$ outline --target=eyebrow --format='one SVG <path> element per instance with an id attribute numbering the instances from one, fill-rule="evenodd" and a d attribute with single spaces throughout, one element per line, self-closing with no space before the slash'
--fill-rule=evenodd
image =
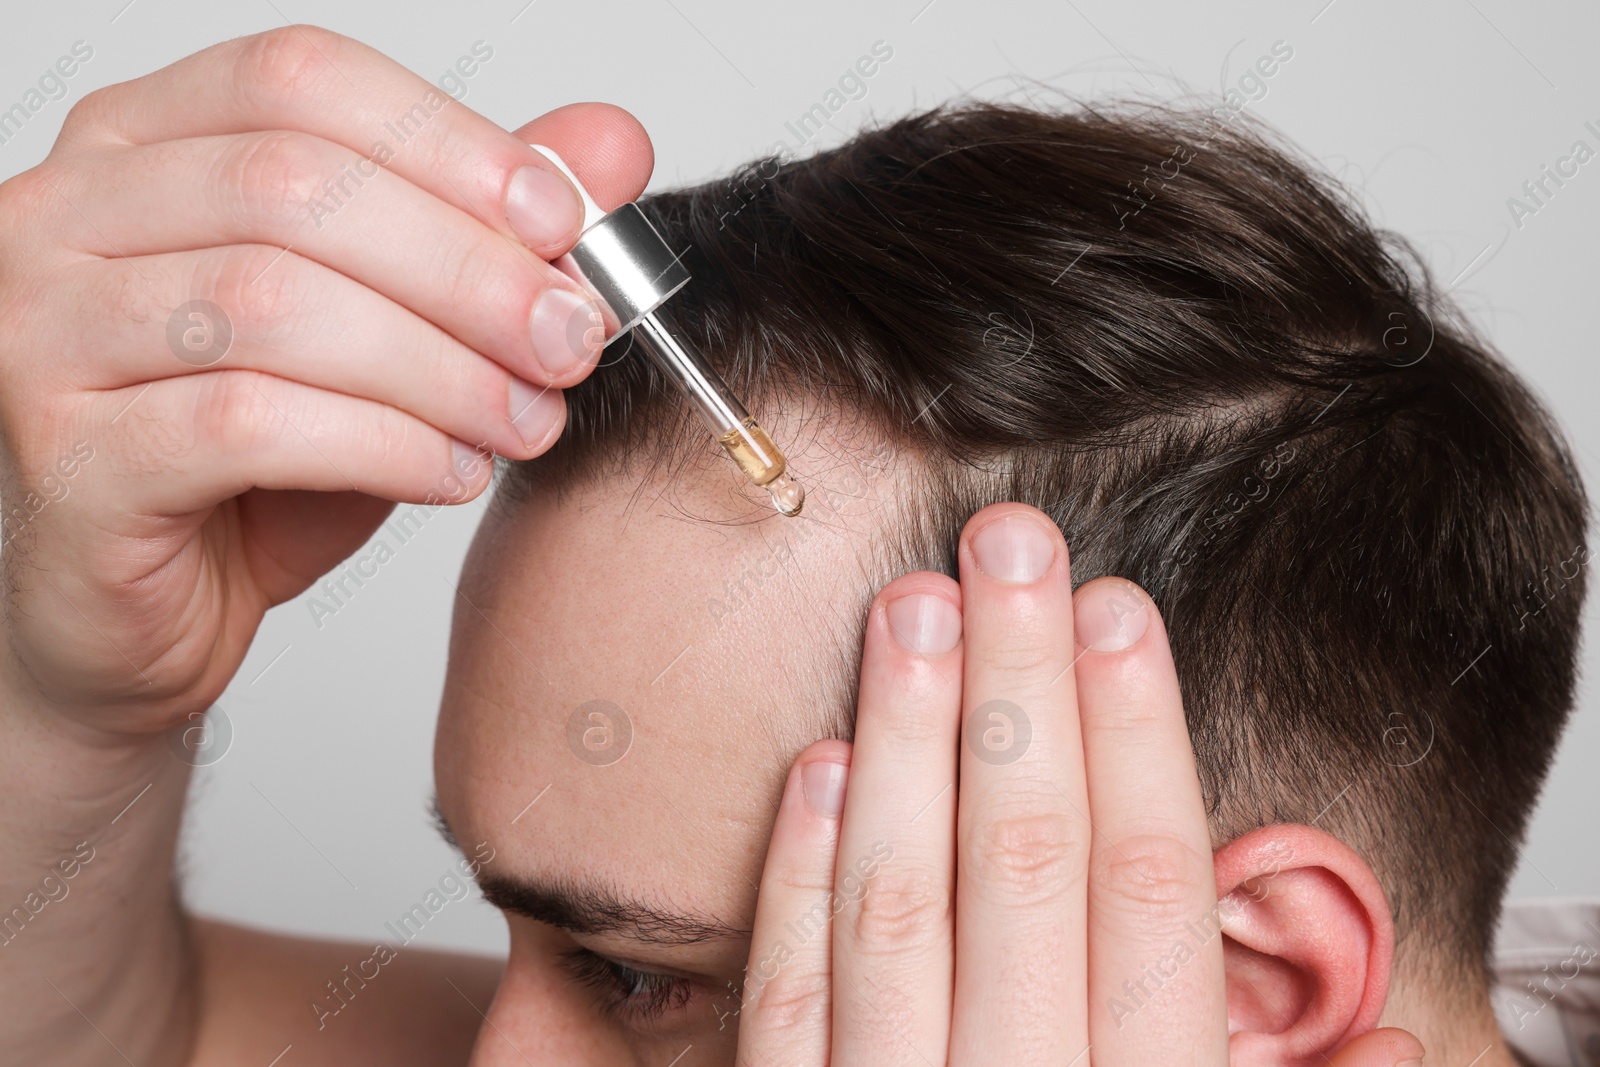
<path id="1" fill-rule="evenodd" d="M 475 879 L 485 899 L 497 908 L 570 932 L 589 935 L 615 934 L 646 943 L 664 945 L 686 945 L 718 940 L 748 939 L 752 932 L 715 918 L 677 910 L 626 894 L 597 880 L 527 878 L 480 871 Z M 435 798 L 431 804 L 433 821 L 442 838 L 455 850 L 461 849 Z"/>

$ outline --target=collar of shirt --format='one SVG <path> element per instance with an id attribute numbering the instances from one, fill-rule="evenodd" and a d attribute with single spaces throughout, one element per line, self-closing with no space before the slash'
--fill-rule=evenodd
<path id="1" fill-rule="evenodd" d="M 1494 976 L 1490 995 L 1502 1033 L 1516 1054 L 1531 1067 L 1600 1067 L 1600 900 L 1523 900 L 1506 903 L 1494 947 Z"/>

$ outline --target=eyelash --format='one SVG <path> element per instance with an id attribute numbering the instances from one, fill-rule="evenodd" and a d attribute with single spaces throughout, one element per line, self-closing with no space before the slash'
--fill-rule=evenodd
<path id="1" fill-rule="evenodd" d="M 575 980 L 595 990 L 601 995 L 606 1013 L 627 1022 L 649 1023 L 658 1019 L 669 1011 L 685 1007 L 694 992 L 691 983 L 685 979 L 634 969 L 588 950 L 579 948 L 562 954 L 563 964 Z"/>

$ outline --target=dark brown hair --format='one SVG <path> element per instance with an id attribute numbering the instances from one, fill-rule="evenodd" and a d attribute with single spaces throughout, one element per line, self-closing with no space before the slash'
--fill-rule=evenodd
<path id="1" fill-rule="evenodd" d="M 676 320 L 758 410 L 788 395 L 857 413 L 886 438 L 920 453 L 923 472 L 896 537 L 906 565 L 954 571 L 955 540 L 966 518 L 989 502 L 1020 499 L 1052 514 L 1071 545 L 1075 581 L 1116 573 L 1141 583 L 1165 612 L 1217 839 L 1276 822 L 1314 822 L 1352 844 L 1375 866 L 1405 936 L 1444 950 L 1428 957 L 1475 988 L 1524 828 L 1572 702 L 1583 578 L 1586 500 L 1567 449 L 1538 403 L 1454 311 L 1401 240 L 1375 230 L 1348 197 L 1261 130 L 1229 113 L 1124 106 L 1056 112 L 987 104 L 938 109 L 875 128 L 806 161 L 760 160 L 730 180 L 648 198 L 647 207 L 673 247 L 683 248 L 695 280 L 673 301 Z M 510 473 L 511 491 L 615 474 L 617 441 L 638 443 L 623 464 L 713 447 L 653 365 L 635 353 L 568 392 L 569 430 L 551 454 Z"/>

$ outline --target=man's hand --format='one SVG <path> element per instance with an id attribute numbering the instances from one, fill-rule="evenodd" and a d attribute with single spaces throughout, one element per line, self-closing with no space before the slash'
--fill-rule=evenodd
<path id="1" fill-rule="evenodd" d="M 220 44 L 138 80 L 90 93 L 72 111 L 48 159 L 0 186 L 0 556 L 5 581 L 0 660 L 0 949 L 0 1059 L 6 1062 L 182 1064 L 208 1002 L 171 876 L 189 769 L 162 734 L 204 711 L 234 676 L 266 609 L 296 595 L 367 539 L 397 501 L 443 505 L 473 499 L 490 480 L 489 452 L 524 459 L 547 449 L 565 424 L 561 389 L 585 377 L 597 360 L 598 322 L 573 283 L 547 263 L 575 241 L 582 216 L 577 192 L 529 142 L 555 147 L 605 207 L 635 198 L 648 180 L 652 150 L 636 120 L 604 104 L 571 105 L 510 134 L 372 49 L 323 30 L 296 26 Z M 436 1062 L 468 1034 L 409 1042 L 414 1062 Z M 235 951 L 225 963 L 254 977 L 259 960 Z M 424 1013 L 396 1011 L 424 1034 Z M 278 946 L 274 967 L 300 948 Z"/>
<path id="2" fill-rule="evenodd" d="M 266 609 L 296 595 L 367 539 L 395 502 L 458 503 L 474 498 L 490 481 L 489 452 L 526 459 L 549 447 L 565 423 L 561 389 L 584 378 L 597 360 L 598 336 L 578 287 L 548 263 L 576 240 L 582 212 L 577 192 L 523 137 L 557 147 L 609 206 L 639 194 L 652 166 L 648 140 L 630 115 L 603 105 L 577 105 L 548 115 L 513 136 L 372 49 L 324 30 L 296 26 L 220 44 L 146 77 L 92 93 L 74 108 L 48 160 L 0 187 L 0 421 L 3 437 L 7 682 L 110 730 L 157 731 L 208 705 L 233 676 Z"/>
<path id="3" fill-rule="evenodd" d="M 1170 953 L 1182 924 L 1218 913 L 1217 889 L 1206 814 L 1164 626 L 1147 594 L 1123 579 L 1103 578 L 1072 592 L 1066 546 L 1049 517 L 1026 506 L 1001 503 L 975 515 L 961 539 L 961 584 L 925 571 L 892 581 L 874 602 L 866 631 L 855 743 L 817 742 L 798 759 L 787 782 L 763 876 L 740 1018 L 740 1064 L 918 1065 L 927 1063 L 1128 1067 L 1229 1064 L 1231 1046 L 1222 936 L 1209 936 L 1160 979 L 1159 995 L 1130 1017 L 1107 1008 L 1128 998 L 1124 983 Z M 1330 1057 L 1318 1050 L 1306 1061 L 1350 1067 L 1397 1064 L 1423 1054 L 1411 1034 L 1354 1023 L 1359 1035 Z M 795 941 L 785 925 L 818 913 L 819 900 L 832 918 L 832 936 Z"/>

